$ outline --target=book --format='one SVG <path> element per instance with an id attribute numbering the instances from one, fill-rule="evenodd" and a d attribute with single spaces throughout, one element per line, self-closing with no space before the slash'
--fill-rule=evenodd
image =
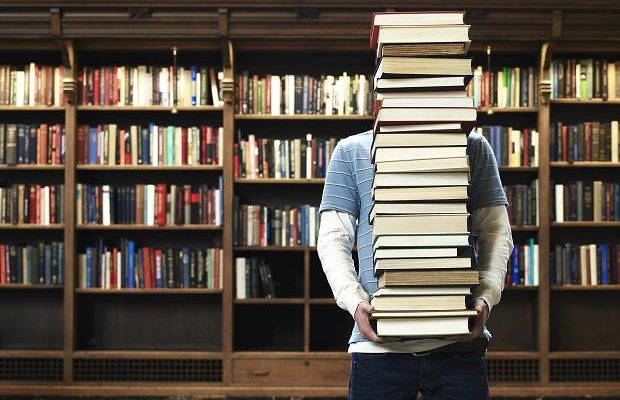
<path id="1" fill-rule="evenodd" d="M 440 58 L 430 57 L 381 57 L 374 77 L 375 79 L 420 76 L 455 76 L 467 78 L 471 78 L 472 72 L 472 68 L 471 59 L 461 58 L 448 58 L 444 57 Z"/>
<path id="2" fill-rule="evenodd" d="M 378 278 L 378 284 L 380 288 L 394 286 L 420 286 L 439 285 L 443 286 L 448 285 L 459 285 L 470 286 L 478 284 L 479 274 L 479 270 L 467 270 L 444 269 L 440 270 L 384 270 Z"/>
<path id="3" fill-rule="evenodd" d="M 266 298 L 272 298 L 276 297 L 275 285 L 273 279 L 271 266 L 262 258 L 254 257 L 236 257 L 235 263 L 236 299 L 257 298 L 261 297 Z"/>
<path id="4" fill-rule="evenodd" d="M 538 191 L 538 180 L 534 180 L 529 184 L 511 185 L 507 185 L 503 187 L 508 202 L 507 211 L 510 223 L 513 225 L 538 225 L 538 202 L 539 198 Z"/>
<path id="5" fill-rule="evenodd" d="M 465 310 L 454 312 L 412 312 L 400 313 L 392 312 L 374 313 L 373 315 L 377 320 L 377 332 L 379 336 L 394 336 L 405 337 L 409 336 L 420 337 L 433 337 L 453 335 L 461 335 L 469 333 L 469 318 L 473 317 L 478 314 L 474 311 Z"/>
<path id="6" fill-rule="evenodd" d="M 551 182 L 551 186 L 552 221 L 558 222 L 571 221 L 592 221 L 596 222 L 607 221 L 620 221 L 620 183 L 616 182 L 607 182 L 595 180 L 596 181 L 571 181 L 559 184 Z"/>
<path id="7" fill-rule="evenodd" d="M 430 286 L 426 287 L 399 287 L 381 288 L 373 293 L 373 298 L 384 297 L 412 295 L 410 296 L 429 296 L 442 295 L 446 296 L 451 295 L 471 295 L 471 289 L 466 287 L 452 286 L 441 287 L 435 286 Z"/>
<path id="8" fill-rule="evenodd" d="M 404 57 L 427 56 L 433 56 L 440 55 L 444 56 L 457 55 L 465 55 L 470 45 L 469 34 L 470 25 L 459 25 L 419 26 L 380 26 L 378 30 L 377 45 L 377 58 L 388 56 L 400 56 Z"/>
<path id="9" fill-rule="evenodd" d="M 550 257 L 550 282 L 554 285 L 575 285 L 590 286 L 614 284 L 620 284 L 620 244 L 616 243 L 560 243 L 552 246 Z"/>
<path id="10" fill-rule="evenodd" d="M 376 172 L 372 184 L 372 189 L 390 187 L 408 187 L 461 186 L 465 186 L 469 184 L 469 172 L 411 172 L 389 173 L 380 173 Z"/>
<path id="11" fill-rule="evenodd" d="M 372 298 L 371 305 L 375 307 L 375 312 L 402 311 L 426 311 L 449 310 L 463 310 L 467 307 L 465 303 L 466 295 L 460 295 L 447 296 L 443 295 L 421 296 L 405 295 L 407 296 L 376 296 Z"/>
<path id="12" fill-rule="evenodd" d="M 421 147 L 444 146 L 467 146 L 467 137 L 459 133 L 401 133 L 391 134 L 376 133 L 373 137 L 373 141 L 370 153 L 374 153 L 376 148 L 389 147 Z"/>
<path id="13" fill-rule="evenodd" d="M 468 222 L 469 214 L 457 214 L 453 215 L 439 214 L 426 214 L 424 215 L 401 215 L 397 216 L 387 215 L 383 215 L 375 216 L 373 223 L 373 231 L 375 235 L 388 234 L 456 234 L 468 231 Z"/>
<path id="14" fill-rule="evenodd" d="M 435 258 L 413 258 L 391 259 L 375 259 L 374 266 L 375 271 L 392 270 L 425 269 L 423 270 L 436 269 L 447 269 L 472 268 L 472 261 L 470 257 L 439 257 Z"/>
<path id="15" fill-rule="evenodd" d="M 551 123 L 551 141 L 550 152 L 552 161 L 576 162 L 581 161 L 597 161 L 618 162 L 618 121 L 600 122 L 602 121 L 590 121 L 577 124 L 566 124 L 561 122 Z"/>
<path id="16" fill-rule="evenodd" d="M 447 186 L 445 187 L 403 187 L 377 188 L 372 190 L 372 193 L 374 201 L 398 202 L 411 201 L 433 201 L 442 200 L 446 201 L 461 200 L 466 200 L 468 197 L 468 186 Z"/>
<path id="17" fill-rule="evenodd" d="M 524 167 L 522 166 L 537 167 L 539 163 L 539 132 L 533 128 L 529 128 L 515 129 L 511 127 L 499 126 L 482 126 L 475 129 L 477 133 L 482 134 L 491 146 L 496 161 L 498 166 Z"/>
<path id="18" fill-rule="evenodd" d="M 461 156 L 459 157 L 438 158 L 403 160 L 376 162 L 374 163 L 375 173 L 394 173 L 417 172 L 446 172 L 469 171 L 469 160 L 467 156 Z"/>
<path id="19" fill-rule="evenodd" d="M 369 213 L 369 221 L 372 221 L 376 215 L 396 215 L 419 214 L 467 214 L 467 206 L 465 202 L 457 203 L 433 203 L 429 202 L 423 203 L 388 203 L 374 202 Z"/>
<path id="20" fill-rule="evenodd" d="M 538 286 L 539 282 L 539 248 L 532 237 L 524 243 L 517 243 L 515 244 L 508 263 L 508 267 L 505 282 L 505 286 Z"/>
<path id="21" fill-rule="evenodd" d="M 462 25 L 464 22 L 464 12 L 440 11 L 442 12 L 422 12 L 418 13 L 412 12 L 379 12 L 373 13 L 373 17 L 371 26 L 370 47 L 375 48 L 377 44 L 379 31 L 380 27 L 389 26 L 422 26 L 445 25 Z"/>
<path id="22" fill-rule="evenodd" d="M 64 249 L 62 242 L 38 242 L 26 243 L 12 242 L 0 243 L 0 285 L 9 284 L 36 285 L 45 285 L 62 286 L 64 283 L 64 274 L 62 270 L 65 268 L 63 255 Z"/>
<path id="23" fill-rule="evenodd" d="M 455 234 L 453 235 L 377 235 L 374 240 L 373 245 L 373 250 L 381 248 L 401 248 L 432 247 L 442 247 L 465 246 L 469 245 L 469 234 Z"/>
<path id="24" fill-rule="evenodd" d="M 466 123 L 471 123 L 475 121 L 477 116 L 475 108 L 385 108 L 383 107 L 378 110 L 376 117 L 375 124 L 380 125 L 401 125 L 407 123 L 431 123 L 439 121 Z"/>
<path id="25" fill-rule="evenodd" d="M 434 160 L 448 158 L 462 157 L 466 155 L 467 147 L 462 146 L 438 147 L 432 146 L 434 147 L 410 147 L 388 148 L 376 148 L 375 152 L 372 154 L 372 161 L 376 164 L 384 162 L 390 162 L 406 160 L 425 160 L 432 159 Z"/>
<path id="26" fill-rule="evenodd" d="M 533 66 L 512 66 L 494 67 L 490 70 L 482 66 L 477 66 L 474 70 L 473 77 L 467 87 L 467 94 L 473 98 L 474 106 L 478 108 L 509 108 L 536 107 L 538 104 L 538 93 L 537 89 L 539 80 L 537 68 Z"/>

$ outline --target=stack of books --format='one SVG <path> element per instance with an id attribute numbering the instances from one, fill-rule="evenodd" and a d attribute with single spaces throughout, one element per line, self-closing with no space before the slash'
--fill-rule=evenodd
<path id="1" fill-rule="evenodd" d="M 471 287 L 480 283 L 472 237 L 469 232 L 468 196 L 469 168 L 467 153 L 467 137 L 476 122 L 476 111 L 472 98 L 467 96 L 466 87 L 472 76 L 471 60 L 464 57 L 469 47 L 468 25 L 464 24 L 462 12 L 438 12 L 434 13 L 378 13 L 374 15 L 370 45 L 377 50 L 377 69 L 375 77 L 376 107 L 371 157 L 375 170 L 372 192 L 374 203 L 368 216 L 373 228 L 373 260 L 379 288 L 374 294 L 372 301 L 379 336 L 418 337 L 439 337 L 469 333 L 469 319 L 477 314 L 466 307 Z"/>

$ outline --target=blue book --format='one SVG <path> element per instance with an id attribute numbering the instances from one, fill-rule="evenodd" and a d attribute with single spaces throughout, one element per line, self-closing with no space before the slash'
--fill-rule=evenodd
<path id="1" fill-rule="evenodd" d="M 197 104 L 197 98 L 196 94 L 197 84 L 197 69 L 194 65 L 191 68 L 191 105 L 194 106 Z"/>
<path id="2" fill-rule="evenodd" d="M 599 257 L 601 268 L 601 281 L 600 283 L 605 285 L 609 284 L 609 260 L 608 256 L 609 248 L 607 244 L 600 244 L 598 247 Z"/>
<path id="3" fill-rule="evenodd" d="M 512 265 L 512 286 L 517 286 L 519 282 L 519 265 L 518 261 L 519 257 L 519 247 L 518 245 L 514 246 L 514 247 L 511 259 Z"/>
<path id="4" fill-rule="evenodd" d="M 17 126 L 17 162 L 18 164 L 22 164 L 24 163 L 25 153 L 25 125 L 21 124 Z"/>
<path id="5" fill-rule="evenodd" d="M 141 157 L 142 165 L 149 165 L 150 163 L 149 140 L 149 136 L 148 132 L 146 128 L 142 128 L 140 132 Z"/>
<path id="6" fill-rule="evenodd" d="M 88 164 L 97 164 L 98 142 L 98 131 L 97 127 L 89 127 L 88 132 Z"/>
<path id="7" fill-rule="evenodd" d="M 189 288 L 190 286 L 190 273 L 189 252 L 189 248 L 185 247 L 183 247 L 182 252 L 182 260 L 183 282 L 183 287 L 185 288 Z"/>
<path id="8" fill-rule="evenodd" d="M 25 125 L 23 126 L 24 132 L 24 163 L 29 164 L 33 159 L 36 163 L 36 158 L 32 158 L 31 155 L 31 144 L 30 127 L 29 125 Z"/>
<path id="9" fill-rule="evenodd" d="M 47 284 L 51 284 L 52 282 L 52 247 L 49 243 L 44 245 L 44 254 L 45 276 L 45 283 Z"/>
<path id="10" fill-rule="evenodd" d="M 59 242 L 57 247 L 58 251 L 58 284 L 63 286 L 64 282 L 64 244 L 63 242 Z"/>
<path id="11" fill-rule="evenodd" d="M 86 289 L 91 287 L 92 276 L 93 258 L 93 248 L 91 247 L 87 247 L 86 250 L 86 268 L 85 275 L 86 273 L 85 285 Z"/>
<path id="12" fill-rule="evenodd" d="M 128 276 L 128 288 L 135 288 L 135 243 L 132 241 L 128 241 L 127 257 L 128 259 L 128 268 L 127 272 Z"/>
<path id="13" fill-rule="evenodd" d="M 308 75 L 304 75 L 303 77 L 303 81 L 302 110 L 303 113 L 306 114 L 308 113 Z"/>

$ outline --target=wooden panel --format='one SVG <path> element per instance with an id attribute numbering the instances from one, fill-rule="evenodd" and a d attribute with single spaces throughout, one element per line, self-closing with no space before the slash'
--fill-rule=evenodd
<path id="1" fill-rule="evenodd" d="M 346 386 L 349 377 L 350 365 L 350 360 L 321 360 L 306 358 L 297 359 L 233 359 L 233 383 L 238 383 L 259 385 L 298 386 L 310 386 L 314 385 L 327 386 Z"/>

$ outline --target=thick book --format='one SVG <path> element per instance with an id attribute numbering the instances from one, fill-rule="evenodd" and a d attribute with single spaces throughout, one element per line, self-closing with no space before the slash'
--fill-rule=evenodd
<path id="1" fill-rule="evenodd" d="M 394 173 L 417 172 L 446 172 L 469 171 L 469 161 L 467 156 L 463 156 L 459 157 L 438 158 L 424 159 L 400 160 L 393 161 L 377 162 L 373 165 L 376 173 Z"/>
<path id="2" fill-rule="evenodd" d="M 375 74 L 375 79 L 407 77 L 420 76 L 424 77 L 431 76 L 455 76 L 470 79 L 472 75 L 472 60 L 468 58 L 424 57 L 383 57 L 379 62 Z"/>
<path id="3" fill-rule="evenodd" d="M 374 13 L 371 25 L 370 42 L 371 48 L 375 48 L 377 45 L 379 31 L 380 27 L 389 26 L 423 26 L 446 25 L 464 25 L 464 11 L 438 11 L 436 12 L 380 12 Z"/>
<path id="4" fill-rule="evenodd" d="M 372 221 L 376 215 L 397 215 L 420 214 L 462 214 L 467 213 L 467 206 L 465 202 L 445 203 L 420 202 L 418 203 L 388 203 L 374 202 L 369 213 L 369 221 Z"/>
<path id="5" fill-rule="evenodd" d="M 409 187 L 381 188 L 373 189 L 372 193 L 374 201 L 414 201 L 459 200 L 468 200 L 468 186 L 448 186 L 446 187 Z"/>
<path id="6" fill-rule="evenodd" d="M 377 163 L 404 160 L 441 159 L 446 158 L 462 157 L 466 155 L 467 150 L 467 146 L 451 146 L 449 147 L 410 147 L 388 148 L 377 148 L 375 152 L 372 156 L 372 162 Z"/>
<path id="7" fill-rule="evenodd" d="M 445 295 L 443 296 L 452 295 L 471 295 L 471 289 L 467 287 L 451 286 L 442 287 L 432 286 L 427 287 L 406 287 L 384 288 L 379 289 L 373 293 L 373 298 L 381 297 L 400 296 L 426 296 Z"/>
<path id="8" fill-rule="evenodd" d="M 423 215 L 401 215 L 397 216 L 389 215 L 374 216 L 373 225 L 374 235 L 389 234 L 395 235 L 402 234 L 455 234 L 468 232 L 468 224 L 469 214 L 457 214 L 453 215 L 439 214 L 427 214 Z"/>
<path id="9" fill-rule="evenodd" d="M 388 187 L 425 187 L 448 186 L 463 186 L 469 184 L 469 172 L 414 172 L 392 173 L 376 173 L 373 178 L 372 189 Z"/>
<path id="10" fill-rule="evenodd" d="M 428 77 L 424 76 L 404 77 L 395 78 L 387 77 L 380 78 L 375 75 L 374 82 L 375 91 L 380 93 L 385 92 L 428 91 L 464 90 L 471 80 L 471 75 L 469 76 L 438 76 Z"/>
<path id="11" fill-rule="evenodd" d="M 413 258 L 391 259 L 379 259 L 374 261 L 374 268 L 375 272 L 391 270 L 421 270 L 462 269 L 472 268 L 472 261 L 471 257 L 441 257 L 439 258 Z"/>
<path id="12" fill-rule="evenodd" d="M 371 151 L 374 152 L 376 148 L 385 147 L 407 147 L 446 146 L 467 146 L 467 136 L 458 132 L 438 132 L 436 133 L 430 132 L 428 133 L 374 133 Z"/>
<path id="13" fill-rule="evenodd" d="M 453 122 L 444 122 L 442 123 L 425 123 L 423 124 L 419 123 L 411 124 L 407 123 L 391 125 L 379 125 L 375 124 L 373 128 L 373 133 L 388 133 L 392 134 L 401 133 L 446 132 L 451 132 L 469 134 L 471 131 L 468 124 L 465 124 Z"/>
<path id="14" fill-rule="evenodd" d="M 380 288 L 394 286 L 446 286 L 453 285 L 471 286 L 479 284 L 479 271 L 475 269 L 458 270 L 452 269 L 444 269 L 440 270 L 384 270 L 378 279 L 378 284 Z"/>
<path id="15" fill-rule="evenodd" d="M 469 35 L 470 26 L 462 24 L 453 24 L 455 25 L 415 26 L 380 26 L 378 31 L 377 44 L 377 58 L 390 55 L 399 56 L 423 56 L 458 55 L 463 56 L 467 53 L 470 44 Z"/>
<path id="16" fill-rule="evenodd" d="M 432 311 L 455 310 L 462 310 L 466 309 L 466 295 L 442 295 L 424 296 L 405 295 L 401 296 L 375 296 L 371 301 L 371 305 L 375 307 L 375 312 L 392 311 Z"/>
<path id="17" fill-rule="evenodd" d="M 424 258 L 449 257 L 456 257 L 463 254 L 458 253 L 469 253 L 468 256 L 472 253 L 466 250 L 462 250 L 458 247 L 420 247 L 416 248 L 412 247 L 404 247 L 402 248 L 374 248 L 373 255 L 375 260 L 384 259 Z"/>
<path id="18" fill-rule="evenodd" d="M 434 247 L 466 246 L 470 244 L 470 234 L 452 234 L 450 235 L 379 235 L 374 238 L 373 246 L 373 250 L 384 248 L 399 248 Z"/>
<path id="19" fill-rule="evenodd" d="M 458 122 L 456 123 L 471 124 L 475 123 L 477 116 L 477 111 L 474 107 L 452 108 L 427 108 L 419 107 L 415 108 L 411 107 L 391 108 L 385 108 L 383 107 L 378 110 L 375 121 L 375 124 L 379 126 L 386 125 L 399 125 L 413 123 Z"/>
<path id="20" fill-rule="evenodd" d="M 382 108 L 469 108 L 474 107 L 473 98 L 469 97 L 455 96 L 457 97 L 442 97 L 430 96 L 428 97 L 416 97 L 412 98 L 402 97 L 392 97 L 384 98 L 378 102 Z"/>
<path id="21" fill-rule="evenodd" d="M 377 334 L 380 336 L 392 336 L 405 337 L 409 336 L 422 337 L 438 337 L 452 335 L 463 335 L 469 333 L 469 318 L 477 316 L 476 311 L 462 310 L 464 311 L 424 312 L 374 312 L 372 317 L 377 319 Z"/>

